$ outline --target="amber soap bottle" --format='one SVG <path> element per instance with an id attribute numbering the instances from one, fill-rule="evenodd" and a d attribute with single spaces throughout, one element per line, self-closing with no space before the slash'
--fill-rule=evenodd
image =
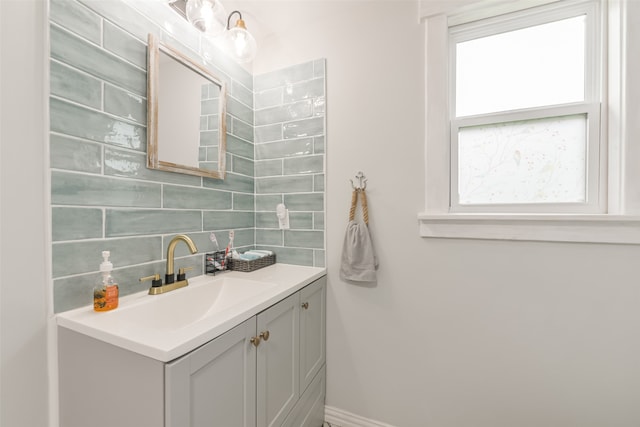
<path id="1" fill-rule="evenodd" d="M 118 307 L 119 293 L 119 289 L 111 274 L 113 267 L 112 263 L 109 261 L 110 251 L 102 251 L 103 261 L 100 265 L 101 278 L 94 288 L 94 310 L 100 312 L 112 310 Z"/>

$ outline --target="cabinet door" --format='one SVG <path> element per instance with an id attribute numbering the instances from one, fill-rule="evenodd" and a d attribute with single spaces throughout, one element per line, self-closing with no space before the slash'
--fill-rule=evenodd
<path id="1" fill-rule="evenodd" d="M 325 369 L 324 365 L 311 383 L 301 396 L 297 404 L 287 418 L 282 427 L 322 427 L 324 422 L 325 400 Z"/>
<path id="2" fill-rule="evenodd" d="M 257 334 L 264 336 L 257 350 L 257 427 L 263 427 L 280 426 L 297 401 L 299 394 L 299 351 L 298 344 L 299 322 L 299 293 L 298 292 L 257 315 Z"/>
<path id="3" fill-rule="evenodd" d="M 196 350 L 165 366 L 165 377 L 166 427 L 255 427 L 255 402 L 256 349 L 249 341 L 255 333 L 255 318 L 252 318 Z"/>
<path id="4" fill-rule="evenodd" d="M 300 317 L 300 390 L 302 394 L 325 363 L 325 325 L 326 279 L 326 275 L 300 291 L 301 310 Z"/>

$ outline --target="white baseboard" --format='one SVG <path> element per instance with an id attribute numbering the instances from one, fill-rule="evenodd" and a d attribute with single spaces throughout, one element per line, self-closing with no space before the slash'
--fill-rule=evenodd
<path id="1" fill-rule="evenodd" d="M 394 427 L 394 426 L 362 417 L 334 407 L 325 406 L 325 421 L 329 423 L 334 427 Z"/>

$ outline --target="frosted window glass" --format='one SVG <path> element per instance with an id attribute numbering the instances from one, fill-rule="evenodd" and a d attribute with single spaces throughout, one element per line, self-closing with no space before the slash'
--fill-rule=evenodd
<path id="1" fill-rule="evenodd" d="M 485 204 L 552 203 L 586 202 L 586 115 L 569 116 L 460 128 L 458 136 L 458 183 L 459 201 L 460 205 Z"/>
<path id="2" fill-rule="evenodd" d="M 456 44 L 456 117 L 518 109 L 584 101 L 585 63 L 585 15 L 572 18 L 463 42 Z"/>

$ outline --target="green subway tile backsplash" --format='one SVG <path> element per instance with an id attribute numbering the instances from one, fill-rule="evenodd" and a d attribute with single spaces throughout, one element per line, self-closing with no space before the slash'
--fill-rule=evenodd
<path id="1" fill-rule="evenodd" d="M 306 63 L 298 64 L 275 71 L 256 76 L 254 82 L 254 91 L 259 92 L 279 86 L 286 86 L 291 83 L 308 80 L 314 77 L 314 62 L 308 62 Z"/>
<path id="2" fill-rule="evenodd" d="M 252 109 L 248 106 L 235 99 L 232 97 L 227 97 L 227 113 L 234 117 L 243 121 L 250 124 L 254 124 L 254 114 Z"/>
<path id="3" fill-rule="evenodd" d="M 53 60 L 50 63 L 50 86 L 51 94 L 94 108 L 100 108 L 102 101 L 102 85 L 100 80 Z"/>
<path id="4" fill-rule="evenodd" d="M 91 304 L 91 291 L 97 279 L 102 250 L 110 250 L 122 296 L 148 289 L 138 278 L 164 272 L 167 244 L 174 235 L 184 232 L 194 240 L 199 252 L 192 256 L 184 244 L 176 247 L 176 267 L 195 266 L 189 277 L 201 275 L 205 253 L 227 247 L 229 230 L 235 229 L 234 246 L 240 250 L 260 248 L 276 251 L 278 263 L 324 266 L 324 168 L 325 60 L 298 64 L 255 77 L 233 61 L 173 11 L 154 2 L 137 1 L 51 0 L 50 139 L 53 288 L 54 311 L 59 312 Z M 224 180 L 147 169 L 146 62 L 148 33 L 208 67 L 227 84 L 227 173 Z M 211 114 L 202 118 L 203 142 L 218 131 L 217 100 L 208 103 Z M 280 230 L 275 212 L 277 203 L 286 203 L 290 211 L 290 230 Z M 205 162 L 217 162 L 216 146 L 203 146 Z M 212 231 L 217 236 L 218 246 L 209 240 Z"/>
<path id="5" fill-rule="evenodd" d="M 256 245 L 266 245 L 283 246 L 283 231 L 279 230 L 268 230 L 260 229 L 256 231 Z"/>
<path id="6" fill-rule="evenodd" d="M 50 163 L 52 168 L 92 173 L 100 173 L 102 162 L 102 150 L 101 145 L 97 143 L 93 143 L 62 135 L 50 134 Z"/>
<path id="7" fill-rule="evenodd" d="M 324 156 L 320 155 L 314 155 L 316 156 L 300 157 L 290 158 L 284 159 L 283 172 L 286 175 L 320 172 L 324 171 Z"/>
<path id="8" fill-rule="evenodd" d="M 304 176 L 290 176 L 276 177 L 256 178 L 256 191 L 259 193 L 289 193 L 308 192 L 312 191 L 313 185 L 313 177 L 306 175 Z"/>
<path id="9" fill-rule="evenodd" d="M 254 161 L 240 157 L 235 157 L 233 160 L 232 170 L 236 173 L 245 175 L 250 176 L 254 176 Z"/>
<path id="10" fill-rule="evenodd" d="M 105 84 L 104 91 L 104 111 L 120 117 L 140 123 L 146 124 L 147 106 L 147 99 L 142 97 L 120 89 L 109 84 Z"/>
<path id="11" fill-rule="evenodd" d="M 317 211 L 322 212 L 324 205 L 324 193 L 310 193 L 306 194 L 284 194 L 284 202 L 290 211 Z"/>
<path id="12" fill-rule="evenodd" d="M 165 210 L 113 209 L 106 209 L 106 224 L 105 229 L 106 237 L 113 237 L 143 235 L 152 235 L 172 233 L 180 233 L 198 231 L 202 231 L 202 212 L 195 210 Z"/>
<path id="13" fill-rule="evenodd" d="M 254 159 L 254 149 L 253 144 L 244 140 L 238 138 L 232 135 L 227 135 L 227 152 L 235 155 L 244 157 L 250 159 Z"/>
<path id="14" fill-rule="evenodd" d="M 326 73 L 325 68 L 326 70 L 325 60 L 323 59 L 319 59 L 314 61 L 313 62 L 313 69 L 314 67 L 313 76 L 316 78 L 320 77 L 325 78 Z"/>
<path id="15" fill-rule="evenodd" d="M 261 195 L 257 194 L 256 197 L 256 204 L 255 209 L 257 212 L 264 211 L 270 211 L 275 212 L 277 205 L 283 202 L 283 197 L 281 194 L 275 195 Z"/>
<path id="16" fill-rule="evenodd" d="M 87 239 L 103 237 L 103 209 L 84 208 L 54 207 L 52 210 L 52 240 L 54 241 Z"/>
<path id="17" fill-rule="evenodd" d="M 141 41 L 146 41 L 149 32 L 160 35 L 161 31 L 157 23 L 153 22 L 145 16 L 122 1 L 107 1 L 85 0 L 79 0 L 79 2 L 100 15 L 107 21 L 124 29 L 135 37 Z M 193 29 L 193 31 L 182 34 L 181 39 L 183 43 L 195 46 L 197 46 L 198 40 L 197 30 Z M 188 24 L 181 28 L 188 28 Z M 179 22 L 176 18 L 176 23 Z"/>
<path id="18" fill-rule="evenodd" d="M 263 245 L 256 245 L 256 249 L 269 250 L 276 252 L 276 258 L 277 262 L 282 263 L 301 265 L 312 266 L 314 265 L 314 250 L 311 249 L 280 247 Z"/>
<path id="19" fill-rule="evenodd" d="M 283 135 L 284 139 L 297 138 L 320 135 L 324 132 L 324 117 L 315 117 L 310 119 L 300 120 L 283 124 Z"/>
<path id="20" fill-rule="evenodd" d="M 257 110 L 255 114 L 255 125 L 259 126 L 307 118 L 312 116 L 313 108 L 312 100 L 305 100 L 296 103 L 273 107 L 260 110 Z"/>
<path id="21" fill-rule="evenodd" d="M 248 106 L 251 110 L 254 106 L 253 92 L 245 86 L 237 81 L 232 81 L 229 92 L 231 96 L 247 106 Z"/>
<path id="22" fill-rule="evenodd" d="M 93 288 L 100 277 L 100 273 L 96 271 L 87 274 L 56 279 L 53 281 L 54 293 L 54 312 L 60 312 L 92 304 Z M 113 273 L 119 285 L 119 295 L 122 297 L 137 292 L 148 290 L 148 282 L 143 283 L 138 280 L 140 278 L 163 272 L 165 267 L 165 261 L 159 261 L 153 263 L 130 266 L 122 268 L 115 267 Z M 98 255 L 98 266 L 101 259 L 99 252 Z"/>
<path id="23" fill-rule="evenodd" d="M 278 220 L 274 211 L 272 212 L 255 212 L 255 225 L 256 229 L 269 229 L 278 228 Z"/>
<path id="24" fill-rule="evenodd" d="M 254 210 L 255 196 L 252 194 L 233 193 L 233 210 L 243 210 L 252 211 Z"/>
<path id="25" fill-rule="evenodd" d="M 252 142 L 254 141 L 253 130 L 253 126 L 239 120 L 235 119 L 232 122 L 232 127 L 231 131 L 233 135 L 237 137 L 246 141 Z"/>
<path id="26" fill-rule="evenodd" d="M 325 217 L 323 212 L 315 212 L 314 215 L 313 224 L 313 228 L 317 230 L 324 230 L 325 226 L 324 225 L 324 217 Z"/>
<path id="27" fill-rule="evenodd" d="M 305 212 L 290 212 L 290 229 L 299 229 L 308 230 L 313 229 L 313 214 Z M 287 205 L 288 209 L 290 207 Z"/>
<path id="28" fill-rule="evenodd" d="M 279 175 L 283 175 L 283 161 L 280 159 L 276 159 L 274 160 L 263 160 L 255 162 L 255 176 L 258 177 Z"/>
<path id="29" fill-rule="evenodd" d="M 180 174 L 171 174 L 164 172 L 147 168 L 147 157 L 146 153 L 141 153 L 113 147 L 104 147 L 104 174 L 109 175 L 136 179 L 186 185 L 197 186 L 201 186 L 202 178 L 195 176 Z"/>
<path id="30" fill-rule="evenodd" d="M 326 105 L 325 99 L 326 98 L 322 97 L 314 100 L 313 109 L 313 115 L 317 117 L 320 116 L 320 117 L 324 117 L 325 113 Z"/>
<path id="31" fill-rule="evenodd" d="M 146 96 L 146 75 L 143 70 L 121 59 L 115 55 L 92 44 L 52 24 L 50 33 L 51 41 L 51 56 L 56 59 L 94 76 L 129 90 L 139 95 Z"/>
<path id="32" fill-rule="evenodd" d="M 50 17 L 51 21 L 63 26 L 69 30 L 94 43 L 99 44 L 101 39 L 100 28 L 100 24 L 101 20 L 100 16 L 73 0 L 50 0 Z"/>
<path id="33" fill-rule="evenodd" d="M 211 189 L 193 188 L 179 186 L 163 185 L 163 207 L 177 209 L 231 209 L 232 205 L 232 195 L 230 192 Z"/>
<path id="34" fill-rule="evenodd" d="M 203 214 L 203 222 L 205 229 L 215 230 L 216 229 L 254 228 L 255 219 L 255 212 L 223 211 L 205 211 Z"/>
<path id="35" fill-rule="evenodd" d="M 224 190 L 241 192 L 246 193 L 254 193 L 254 178 L 238 174 L 231 173 L 227 170 L 226 176 L 224 180 L 209 178 L 203 178 L 203 186 L 209 188 L 224 189 Z"/>
<path id="36" fill-rule="evenodd" d="M 314 192 L 324 192 L 325 186 L 325 179 L 324 174 L 317 174 L 315 175 L 314 176 Z"/>
<path id="37" fill-rule="evenodd" d="M 282 141 L 260 144 L 256 144 L 255 148 L 256 156 L 256 160 L 261 160 L 299 156 L 313 154 L 313 139 L 309 138 L 289 141 Z"/>
<path id="38" fill-rule="evenodd" d="M 320 249 L 324 248 L 324 233 L 321 231 L 312 231 L 290 230 L 285 230 L 284 235 L 284 244 L 289 247 L 313 248 Z"/>
<path id="39" fill-rule="evenodd" d="M 121 119 L 60 100 L 52 98 L 50 102 L 50 114 L 51 130 L 60 133 L 118 146 L 142 151 L 146 149 L 146 131 L 145 127 Z"/>
<path id="40" fill-rule="evenodd" d="M 53 244 L 53 277 L 56 278 L 95 271 L 102 261 L 101 252 L 107 250 L 111 252 L 110 260 L 115 266 L 129 264 L 138 264 L 153 261 L 162 251 L 162 239 L 158 237 L 144 237 L 142 238 L 114 239 L 107 241 L 92 240 L 58 243 Z"/>
<path id="41" fill-rule="evenodd" d="M 161 188 L 159 184 L 119 179 L 101 176 L 61 172 L 53 171 L 51 179 L 51 197 L 53 205 L 102 206 L 161 207 Z"/>
<path id="42" fill-rule="evenodd" d="M 283 96 L 283 88 L 279 87 L 277 88 L 271 89 L 256 93 L 255 96 L 255 105 L 256 109 L 260 109 L 277 106 L 282 104 L 284 99 Z"/>
<path id="43" fill-rule="evenodd" d="M 277 141 L 282 139 L 282 124 L 278 123 L 279 124 L 271 125 L 255 126 L 255 142 L 258 143 Z"/>
<path id="44" fill-rule="evenodd" d="M 217 115 L 219 112 L 219 100 L 217 99 L 206 99 L 201 102 L 201 114 L 204 115 Z"/>
<path id="45" fill-rule="evenodd" d="M 313 251 L 314 255 L 314 266 L 319 267 L 325 267 L 325 250 L 315 250 Z"/>
<path id="46" fill-rule="evenodd" d="M 287 103 L 313 98 L 324 97 L 324 78 L 319 78 L 290 85 L 284 93 L 284 102 Z"/>
<path id="47" fill-rule="evenodd" d="M 104 48 L 139 67 L 145 69 L 147 64 L 147 52 L 146 45 L 125 31 L 107 21 L 104 25 L 103 36 L 103 40 Z"/>
<path id="48" fill-rule="evenodd" d="M 295 229 L 310 230 L 314 229 L 312 213 L 290 212 L 289 217 L 290 229 Z M 256 212 L 256 228 L 271 229 L 278 228 L 279 226 L 275 210 L 275 205 L 274 203 L 272 212 Z"/>

